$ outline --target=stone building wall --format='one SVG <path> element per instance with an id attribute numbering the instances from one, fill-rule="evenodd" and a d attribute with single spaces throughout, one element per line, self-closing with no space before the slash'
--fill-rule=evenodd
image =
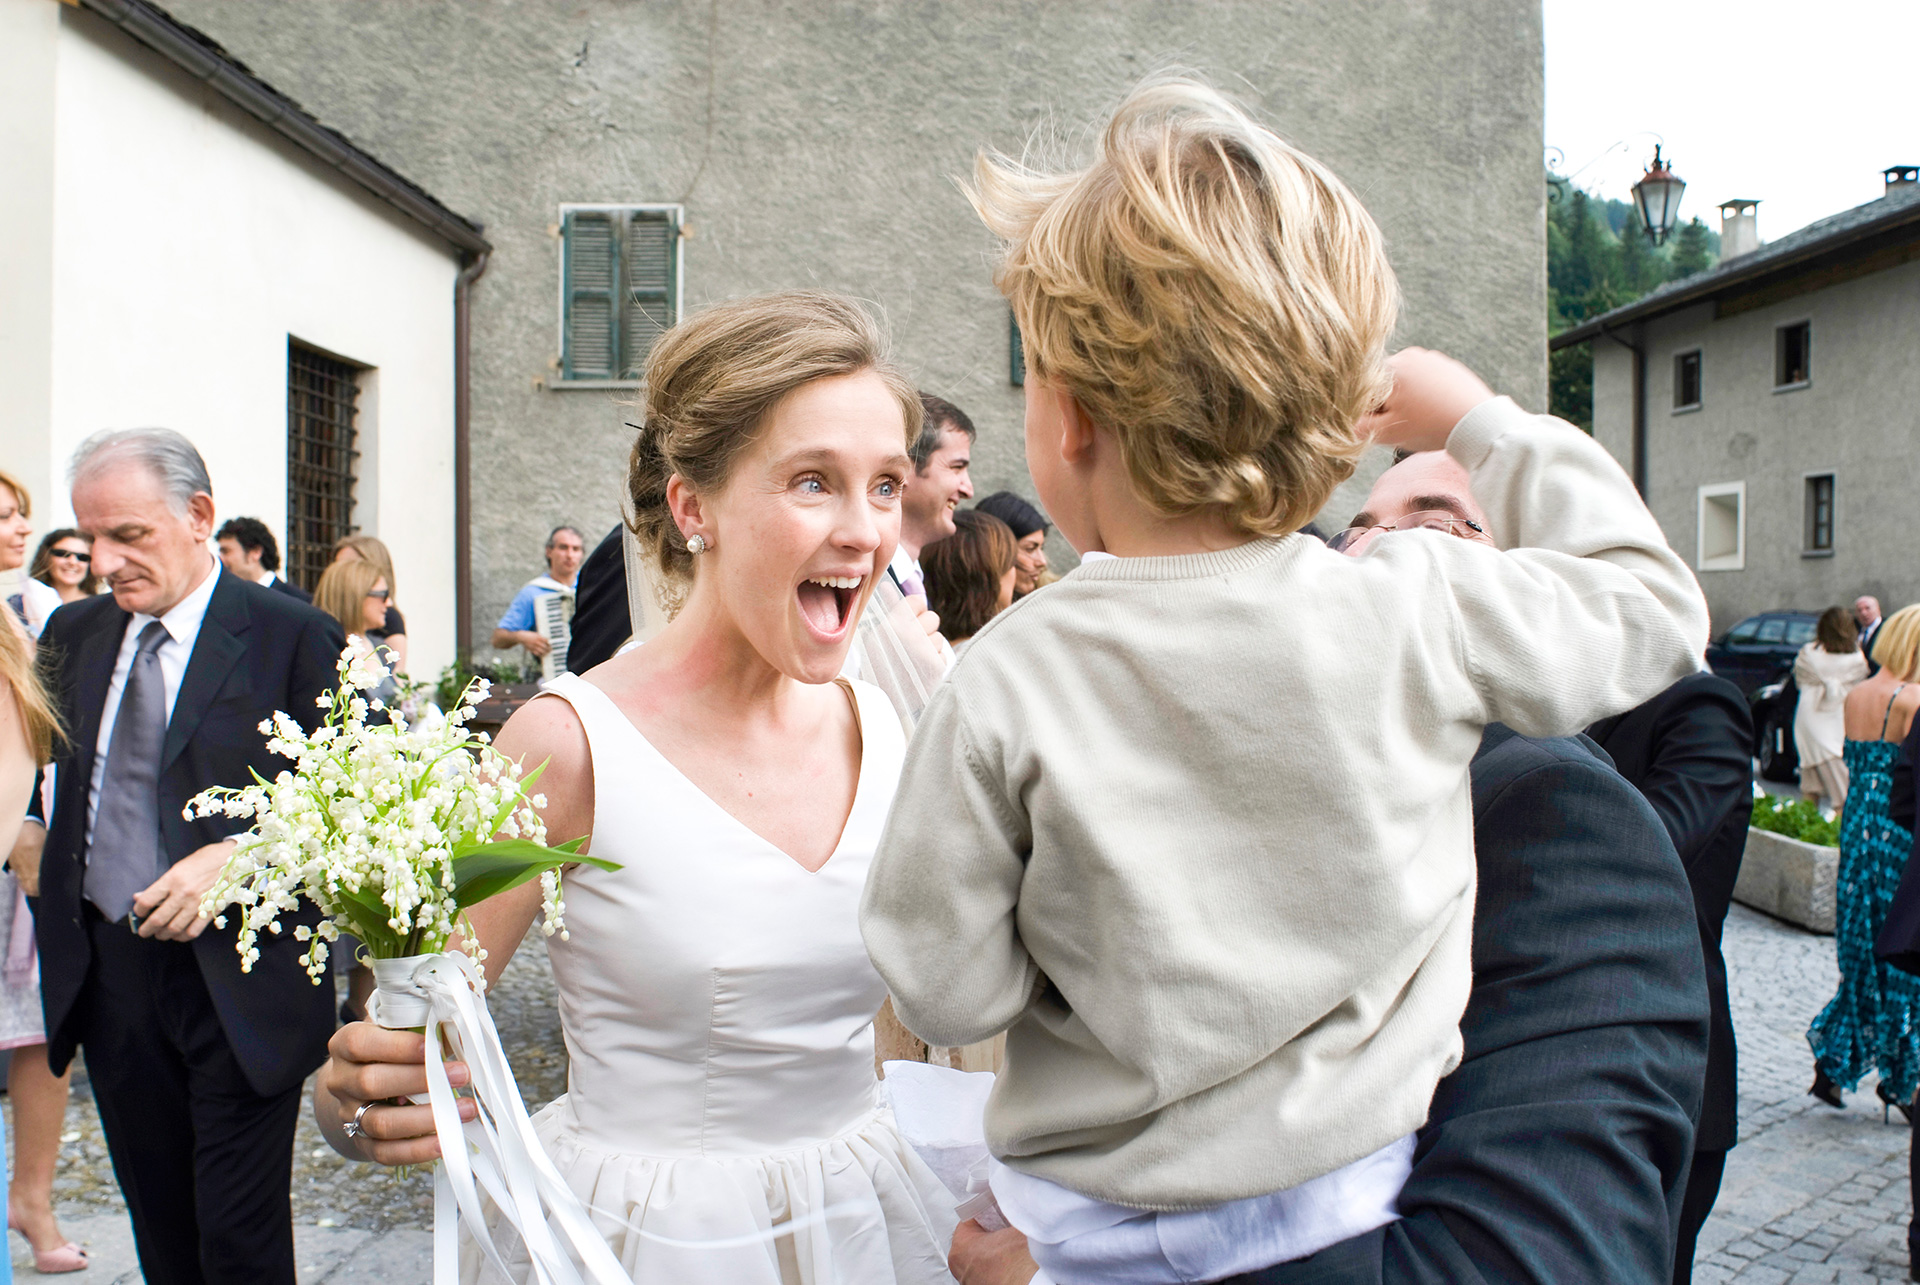
<path id="1" fill-rule="evenodd" d="M 1288 138 L 1335 168 L 1381 222 L 1408 300 L 1399 340 L 1449 348 L 1532 407 L 1545 401 L 1541 15 L 1536 0 L 1385 0 L 1361 6 L 1302 0 L 1229 0 L 1173 7 L 1154 0 L 1042 3 L 1002 0 L 677 0 L 508 3 L 503 0 L 171 0 L 170 12 L 210 34 L 262 76 L 462 213 L 482 221 L 497 252 L 475 295 L 473 412 L 475 636 L 481 640 L 517 586 L 537 570 L 545 530 L 563 520 L 596 534 L 611 527 L 630 432 L 611 392 L 556 389 L 559 205 L 574 202 L 683 202 L 685 307 L 787 285 L 843 290 L 877 302 L 892 321 L 903 360 L 927 388 L 968 409 L 982 429 L 974 474 L 980 493 L 1007 486 L 1031 495 L 1022 456 L 1020 392 L 1008 382 L 1008 312 L 989 281 L 989 242 L 954 184 L 982 143 L 1017 151 L 1038 131 L 1057 152 L 1081 153 L 1093 122 L 1144 74 L 1171 65 L 1191 67 L 1258 108 Z M 1357 481 L 1329 509 L 1337 522 L 1357 508 Z"/>
<path id="2" fill-rule="evenodd" d="M 1712 304 L 1701 304 L 1645 323 L 1648 502 L 1673 547 L 1696 568 L 1699 548 L 1699 487 L 1745 483 L 1745 548 L 1742 568 L 1697 570 L 1718 634 L 1751 613 L 1780 608 L 1819 610 L 1874 593 L 1888 612 L 1920 599 L 1920 570 L 1910 553 L 1913 497 L 1920 492 L 1920 374 L 1913 359 L 1911 336 L 1920 325 L 1920 263 L 1910 263 L 1716 320 Z M 1630 353 L 1604 337 L 1594 342 L 1595 436 L 1629 468 L 1632 396 Z M 1801 321 L 1811 326 L 1811 376 L 1804 387 L 1775 390 L 1775 330 Z M 1806 477 L 1827 472 L 1834 476 L 1834 529 L 1831 553 L 1806 548 Z M 1697 410 L 1674 410 L 1674 357 L 1693 348 L 1701 352 L 1701 401 Z"/>

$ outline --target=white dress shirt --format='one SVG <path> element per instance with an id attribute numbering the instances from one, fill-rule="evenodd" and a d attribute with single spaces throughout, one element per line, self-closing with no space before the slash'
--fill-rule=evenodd
<path id="1" fill-rule="evenodd" d="M 209 569 L 197 586 L 164 615 L 157 618 L 171 637 L 156 652 L 164 683 L 165 704 L 169 720 L 220 572 L 219 564 L 209 557 Z M 143 613 L 133 613 L 123 636 L 103 707 L 89 789 L 87 834 L 89 844 L 100 798 L 101 786 L 119 706 L 141 633 L 156 617 Z"/>
<path id="2" fill-rule="evenodd" d="M 907 553 L 903 547 L 897 545 L 888 569 L 892 572 L 897 584 L 904 585 L 909 579 L 919 582 L 924 593 L 925 578 L 920 561 Z"/>

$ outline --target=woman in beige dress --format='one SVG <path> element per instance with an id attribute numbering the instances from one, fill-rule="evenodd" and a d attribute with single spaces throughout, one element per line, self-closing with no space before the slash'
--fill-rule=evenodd
<path id="1" fill-rule="evenodd" d="M 1849 779 L 1842 755 L 1845 736 L 1844 712 L 1847 693 L 1868 676 L 1868 665 L 1859 648 L 1854 618 L 1842 607 L 1831 607 L 1820 615 L 1815 640 L 1803 646 L 1792 668 L 1799 693 L 1794 726 L 1802 795 L 1810 802 L 1824 802 L 1836 812 L 1844 805 Z"/>

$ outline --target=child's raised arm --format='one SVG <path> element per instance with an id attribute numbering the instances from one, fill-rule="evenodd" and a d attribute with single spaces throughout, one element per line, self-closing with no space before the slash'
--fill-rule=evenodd
<path id="1" fill-rule="evenodd" d="M 1378 442 L 1418 451 L 1444 447 L 1469 473 L 1473 495 L 1489 518 L 1489 534 L 1507 554 L 1495 560 L 1467 542 L 1378 542 L 1368 555 L 1392 560 L 1438 554 L 1460 628 L 1460 648 L 1491 720 L 1532 736 L 1565 735 L 1640 703 L 1700 666 L 1710 626 L 1706 604 L 1692 572 L 1671 547 L 1625 473 L 1597 442 L 1561 420 L 1526 413 L 1506 398 L 1496 398 L 1470 370 L 1441 354 L 1411 349 L 1393 358 L 1394 392 L 1372 420 Z"/>

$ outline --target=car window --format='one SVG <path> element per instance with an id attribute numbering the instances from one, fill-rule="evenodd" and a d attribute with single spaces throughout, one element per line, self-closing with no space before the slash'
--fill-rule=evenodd
<path id="1" fill-rule="evenodd" d="M 1816 622 L 1803 620 L 1789 620 L 1786 626 L 1785 641 L 1791 645 L 1802 646 L 1814 640 L 1816 633 Z"/>
<path id="2" fill-rule="evenodd" d="M 1730 632 L 1727 638 L 1727 643 L 1733 645 L 1750 644 L 1754 642 L 1760 623 L 1760 618 L 1750 618 L 1740 622 Z"/>
<path id="3" fill-rule="evenodd" d="M 1787 621 L 1777 617 L 1766 619 L 1760 625 L 1754 641 L 1761 643 L 1781 643 L 1784 639 Z"/>

